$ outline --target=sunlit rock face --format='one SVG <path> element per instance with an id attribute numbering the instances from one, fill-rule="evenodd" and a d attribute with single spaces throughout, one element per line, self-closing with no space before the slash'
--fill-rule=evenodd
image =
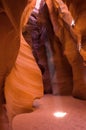
<path id="1" fill-rule="evenodd" d="M 77 2 L 71 1 L 66 1 L 69 9 L 70 10 L 73 17 L 75 21 L 74 33 L 72 33 L 70 32 L 68 28 L 66 28 L 64 22 L 61 21 L 61 20 L 56 13 L 54 9 L 50 9 L 53 8 L 53 2 L 49 3 L 50 15 L 52 19 L 51 20 L 53 27 L 54 32 L 56 36 L 56 39 L 58 39 L 59 37 L 60 43 L 59 45 L 57 41 L 55 42 L 58 44 L 55 44 L 54 45 L 55 48 L 54 49 L 56 52 L 57 53 L 56 45 L 59 47 L 59 51 L 62 47 L 62 49 L 59 54 L 61 55 L 61 62 L 58 62 L 59 56 L 57 57 L 55 57 L 57 55 L 54 55 L 55 62 L 56 68 L 57 69 L 56 73 L 56 80 L 54 81 L 57 81 L 56 86 L 58 85 L 59 87 L 55 87 L 58 88 L 58 91 L 57 94 L 59 94 L 58 92 L 61 92 L 65 89 L 62 88 L 65 88 L 67 93 L 67 86 L 69 86 L 71 85 L 67 85 L 64 81 L 64 84 L 63 82 L 61 82 L 65 80 L 71 82 L 71 79 L 70 81 L 65 78 L 68 75 L 64 76 L 65 72 L 67 69 L 64 70 L 64 66 L 63 68 L 62 63 L 66 63 L 62 59 L 62 55 L 63 57 L 65 56 L 66 59 L 70 65 L 66 64 L 68 63 L 65 64 L 69 66 L 67 68 L 71 67 L 70 68 L 72 69 L 72 73 L 69 68 L 69 73 L 67 73 L 65 74 L 69 74 L 68 78 L 69 77 L 74 76 L 72 77 L 73 85 L 73 91 L 72 91 L 74 96 L 81 99 L 86 99 L 85 92 L 86 94 L 86 78 L 85 80 L 86 74 L 86 68 L 83 63 L 83 59 L 78 49 L 78 43 L 80 39 L 80 35 L 82 36 L 83 32 L 85 32 L 85 22 L 81 19 L 83 19 L 86 13 L 81 13 L 81 17 L 79 14 L 81 11 L 81 6 L 79 11 L 79 8 L 77 11 L 76 7 L 80 7 L 76 5 L 80 5 L 80 1 L 75 1 Z M 82 10 L 85 9 L 84 3 L 82 6 Z M 77 36 L 75 39 L 74 36 L 74 35 Z M 62 85 L 61 87 L 62 89 L 61 88 L 60 90 L 60 85 Z M 59 67 L 59 65 L 58 63 L 61 63 Z M 79 16 L 78 20 L 77 17 L 77 16 Z M 84 28 L 82 25 L 83 22 Z M 63 80 L 62 80 L 62 76 L 63 76 Z M 77 39 L 78 36 L 79 39 Z M 81 39 L 82 42 L 82 37 Z M 66 87 L 63 86 L 65 86 L 66 84 Z M 74 34 L 72 35 L 70 34 Z M 63 69 L 63 73 L 62 71 Z M 60 75 L 61 73 L 61 77 Z M 58 84 L 60 83 L 62 84 Z M 55 88 L 54 86 L 53 88 Z M 56 90 L 54 91 L 56 92 Z M 63 55 L 64 53 L 64 56 Z"/>
<path id="2" fill-rule="evenodd" d="M 67 94 L 71 94 L 73 89 L 74 96 L 82 99 L 86 99 L 85 93 L 86 93 L 85 73 L 86 69 L 84 65 L 83 64 L 83 60 L 80 54 L 77 50 L 77 46 L 72 42 L 75 42 L 71 38 L 69 33 L 67 29 L 64 28 L 62 21 L 58 20 L 57 16 L 56 14 L 55 20 L 57 24 L 58 22 L 60 33 L 61 41 L 55 36 L 54 32 L 54 28 L 56 28 L 56 26 L 54 27 L 52 23 L 52 21 L 50 21 L 50 16 L 47 12 L 48 15 L 44 18 L 48 20 L 43 21 L 41 22 L 45 22 L 47 26 L 48 30 L 49 41 L 50 41 L 49 45 L 51 49 L 52 55 L 50 59 L 49 64 L 50 70 L 52 70 L 51 75 L 51 79 L 52 89 L 53 94 L 60 94 L 62 95 Z M 22 13 L 28 2 L 30 5 L 31 0 L 26 0 L 16 1 L 16 7 L 14 6 L 15 4 L 15 0 L 2 0 L 0 3 L 0 23 L 1 27 L 0 32 L 0 39 L 1 43 L 0 52 L 0 88 L 2 88 L 6 76 L 7 76 L 14 64 L 17 56 L 20 44 L 19 32 L 20 30 L 20 21 Z M 85 13 L 86 8 L 86 4 L 85 0 L 81 3 L 80 2 L 82 1 L 78 0 L 74 1 L 75 0 L 64 0 L 67 4 L 70 11 L 74 18 L 76 24 L 74 28 L 79 31 L 81 32 L 81 36 L 82 36 L 81 40 L 83 44 L 85 50 L 85 31 L 86 26 L 85 22 L 86 12 Z M 51 89 L 51 88 L 47 89 L 48 87 L 46 88 L 47 92 Z M 64 52 L 64 48 L 65 46 L 66 50 Z M 45 52 L 42 48 L 43 53 Z M 32 6 L 34 6 L 34 2 Z M 79 7 L 80 4 L 80 9 Z M 65 44 L 63 43 L 66 42 Z"/>
<path id="3" fill-rule="evenodd" d="M 81 68 L 81 77 L 79 72 L 79 74 L 78 74 L 75 83 L 76 81 L 75 85 L 76 84 L 73 89 L 73 95 L 76 97 L 83 98 L 81 99 L 86 99 L 85 92 L 86 94 L 86 67 L 85 67 L 86 65 L 84 64 L 84 60 L 86 60 L 86 37 L 85 39 L 86 35 L 86 21 L 85 23 L 86 15 L 86 1 L 84 0 L 83 1 L 83 2 L 80 0 L 74 0 L 76 1 L 72 0 L 68 1 L 69 0 L 65 0 L 72 15 L 75 21 L 75 25 L 74 29 L 78 35 L 79 38 L 79 42 L 81 42 L 82 50 L 81 48 L 80 54 L 82 58 L 83 65 L 80 65 L 82 66 L 78 69 L 80 70 Z M 78 78 L 79 76 L 79 80 Z"/>
<path id="4" fill-rule="evenodd" d="M 22 13 L 28 2 L 30 5 L 31 1 L 29 0 L 30 1 L 25 0 L 19 1 L 16 2 L 16 7 L 13 5 L 15 5 L 15 1 L 13 0 L 2 0 L 0 4 L 0 21 L 1 27 L 0 31 L 1 31 L 0 35 L 1 43 L 0 54 L 0 58 L 2 62 L 0 62 L 0 83 L 2 89 L 2 85 L 3 86 L 5 78 L 8 74 L 12 68 L 15 62 L 18 52 L 20 44 L 19 32 L 20 30 L 20 21 Z M 44 11 L 43 9 L 43 14 L 45 14 L 45 16 L 42 16 L 42 19 L 40 19 L 42 23 L 46 24 L 48 31 L 49 39 L 50 43 L 49 43 L 50 45 L 47 45 L 48 50 L 51 48 L 52 56 L 54 57 L 50 57 L 50 62 L 49 60 L 51 75 L 51 82 L 54 94 L 62 94 L 71 93 L 72 87 L 66 87 L 68 86 L 72 86 L 72 79 L 71 81 L 72 74 L 70 74 L 71 72 L 71 68 L 69 65 L 68 61 L 64 58 L 62 58 L 63 55 L 62 48 L 59 44 L 58 37 L 57 39 L 54 35 L 53 28 L 51 21 L 50 21 L 47 7 L 45 7 Z M 49 75 L 47 71 L 46 72 L 44 78 L 45 89 L 45 93 L 47 93 L 51 92 L 51 88 L 50 81 L 48 78 Z M 41 50 L 41 52 L 45 53 L 44 47 L 42 46 L 40 50 Z M 40 58 L 42 58 L 46 60 L 46 56 L 42 54 Z M 68 66 L 67 69 L 66 73 L 65 71 L 65 66 Z M 34 1 L 32 5 L 31 6 L 34 7 L 35 0 L 32 1 Z M 58 86 L 62 86 L 60 87 L 58 89 Z M 48 46 L 49 46 L 51 47 L 48 48 Z M 31 7 L 29 8 L 33 9 Z M 54 72 L 57 71 L 56 73 Z M 45 22 L 44 20 L 45 18 Z M 58 58 L 57 56 L 58 54 Z M 45 62 L 44 64 L 46 64 Z M 47 67 L 46 69 L 48 69 Z M 55 69 L 56 67 L 56 71 Z M 46 77 L 46 81 L 45 79 Z M 51 56 L 51 53 L 50 54 Z M 60 76 L 61 75 L 63 76 Z M 64 78 L 65 77 L 67 78 Z"/>
<path id="5" fill-rule="evenodd" d="M 6 75 L 8 74 L 13 66 L 18 53 L 19 45 L 19 33 L 20 21 L 21 15 L 27 3 L 27 0 L 16 1 L 15 3 L 15 0 L 1 0 L 0 3 L 0 98 L 3 92 L 2 91 L 2 86 L 3 86 Z M 1 101 L 1 97 L 0 99 Z"/>
<path id="6" fill-rule="evenodd" d="M 16 58 L 14 66 L 13 66 L 11 71 L 6 78 L 5 82 L 4 91 L 5 96 L 6 100 L 7 112 L 10 124 L 14 116 L 17 116 L 15 115 L 23 113 L 28 112 L 32 112 L 34 108 L 33 107 L 33 101 L 38 98 L 41 98 L 43 95 L 43 88 L 42 75 L 40 70 L 38 66 L 32 53 L 32 49 L 30 45 L 28 44 L 27 44 L 22 35 L 22 28 L 26 19 L 26 9 L 28 9 L 28 13 L 27 11 L 28 17 L 30 16 L 30 11 L 32 11 L 34 4 L 33 6 L 32 0 L 31 4 L 32 2 L 31 7 L 29 3 L 26 8 L 25 6 L 24 12 L 22 14 L 20 21 L 20 30 L 19 34 L 20 42 L 20 46 L 18 52 L 17 58 Z M 18 32 L 17 33 L 18 35 Z"/>

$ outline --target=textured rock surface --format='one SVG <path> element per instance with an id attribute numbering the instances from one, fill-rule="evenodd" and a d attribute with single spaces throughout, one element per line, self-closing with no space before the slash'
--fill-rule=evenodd
<path id="1" fill-rule="evenodd" d="M 73 67 L 74 69 L 75 80 L 74 83 L 75 84 L 73 90 L 73 94 L 74 96 L 82 99 L 86 99 L 86 65 L 85 65 L 83 60 L 85 60 L 86 55 L 85 50 L 86 52 L 86 37 L 85 39 L 86 35 L 86 21 L 85 23 L 86 15 L 86 1 L 84 0 L 83 1 L 83 2 L 79 0 L 73 1 L 75 0 L 73 0 L 69 2 L 67 1 L 66 1 L 73 16 L 75 21 L 75 25 L 74 29 L 78 34 L 79 40 L 81 43 L 83 51 L 80 51 L 81 57 L 80 57 L 78 53 L 77 57 L 78 55 L 78 60 L 76 64 L 75 66 L 73 62 L 72 66 L 73 65 L 76 67 Z M 84 50 L 84 54 L 83 52 Z M 79 60 L 79 64 L 78 62 Z"/>
<path id="2" fill-rule="evenodd" d="M 4 86 L 4 81 L 6 77 L 12 68 L 13 66 L 18 53 L 20 41 L 19 38 L 19 32 L 20 20 L 21 14 L 26 4 L 26 1 L 20 0 L 22 1 L 17 1 L 16 3 L 16 7 L 14 6 L 15 1 L 14 0 L 10 1 L 12 0 L 1 0 L 0 3 L 0 27 L 1 25 L 0 34 L 0 100 L 1 100 L 2 96 L 3 91 L 2 87 Z M 15 9 L 16 8 L 18 9 Z M 3 101 L 0 101 L 1 102 Z"/>

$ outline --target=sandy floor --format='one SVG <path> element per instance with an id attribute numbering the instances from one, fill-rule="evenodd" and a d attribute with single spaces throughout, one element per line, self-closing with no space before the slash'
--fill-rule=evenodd
<path id="1" fill-rule="evenodd" d="M 81 100 L 74 98 L 71 96 L 61 96 L 45 95 L 44 97 L 39 100 L 37 100 L 34 102 L 34 106 L 36 107 L 35 111 L 31 113 L 21 114 L 16 116 L 13 121 L 13 130 L 86 130 L 86 101 Z M 8 125 L 8 121 L 6 113 L 6 110 L 3 106 L 3 110 L 4 111 L 0 112 L 0 130 L 9 130 Z"/>
<path id="2" fill-rule="evenodd" d="M 46 95 L 40 100 L 36 100 L 34 104 L 36 106 L 36 110 L 35 111 L 31 113 L 21 114 L 16 116 L 13 121 L 13 130 L 86 130 L 86 101 L 81 100 L 73 98 L 72 96 L 60 96 Z"/>

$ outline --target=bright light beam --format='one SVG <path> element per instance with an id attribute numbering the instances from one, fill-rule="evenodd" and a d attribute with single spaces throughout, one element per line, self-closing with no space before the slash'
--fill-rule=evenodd
<path id="1" fill-rule="evenodd" d="M 75 26 L 75 21 L 73 20 L 72 19 L 71 26 Z"/>
<path id="2" fill-rule="evenodd" d="M 36 3 L 35 8 L 39 9 L 40 7 L 41 0 L 37 0 Z"/>
<path id="3" fill-rule="evenodd" d="M 62 118 L 64 117 L 68 114 L 66 112 L 56 112 L 53 114 L 55 117 Z"/>

